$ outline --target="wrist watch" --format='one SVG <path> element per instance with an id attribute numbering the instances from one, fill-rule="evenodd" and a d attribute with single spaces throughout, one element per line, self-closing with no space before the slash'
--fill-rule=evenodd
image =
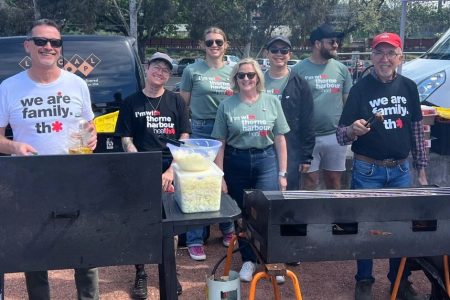
<path id="1" fill-rule="evenodd" d="M 277 174 L 281 177 L 282 177 L 286 178 L 287 176 L 287 172 L 285 171 L 281 171 Z"/>

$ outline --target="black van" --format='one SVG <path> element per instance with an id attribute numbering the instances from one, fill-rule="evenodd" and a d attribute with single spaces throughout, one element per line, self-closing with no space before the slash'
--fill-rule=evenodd
<path id="1" fill-rule="evenodd" d="M 96 117 L 118 110 L 124 98 L 133 93 L 142 89 L 145 83 L 144 74 L 141 63 L 137 54 L 133 47 L 134 39 L 129 37 L 117 36 L 67 35 L 63 37 L 62 57 L 59 61 L 60 67 L 77 75 L 84 79 L 89 87 L 93 109 Z M 0 37 L 1 64 L 0 69 L 0 82 L 9 77 L 26 69 L 31 66 L 31 60 L 25 51 L 23 45 L 26 36 L 17 36 L 13 37 Z M 112 133 L 98 133 L 98 145 L 95 152 L 115 152 L 122 151 L 121 143 L 119 138 L 114 138 Z"/>

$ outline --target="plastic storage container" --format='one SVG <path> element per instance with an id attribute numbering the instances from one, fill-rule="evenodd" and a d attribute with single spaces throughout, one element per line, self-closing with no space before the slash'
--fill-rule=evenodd
<path id="1" fill-rule="evenodd" d="M 219 141 L 211 139 L 189 139 L 185 140 L 179 140 L 185 143 L 180 146 L 176 146 L 172 144 L 168 143 L 167 145 L 170 150 L 173 157 L 175 161 L 179 166 L 182 170 L 189 171 L 204 171 L 208 169 L 216 157 L 218 151 L 222 143 Z"/>
<path id="2" fill-rule="evenodd" d="M 181 169 L 177 163 L 172 164 L 175 175 L 174 179 L 175 187 L 175 199 L 183 213 L 191 213 L 217 211 L 220 210 L 221 190 L 223 172 L 214 163 L 210 162 L 209 167 L 206 171 L 196 172 L 190 172 Z"/>

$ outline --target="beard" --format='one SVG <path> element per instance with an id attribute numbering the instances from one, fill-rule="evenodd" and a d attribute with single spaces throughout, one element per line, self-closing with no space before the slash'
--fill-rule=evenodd
<path id="1" fill-rule="evenodd" d="M 323 58 L 328 60 L 329 59 L 333 58 L 337 58 L 337 52 L 331 52 L 336 50 L 330 50 L 323 48 L 321 50 L 320 48 L 320 53 Z"/>

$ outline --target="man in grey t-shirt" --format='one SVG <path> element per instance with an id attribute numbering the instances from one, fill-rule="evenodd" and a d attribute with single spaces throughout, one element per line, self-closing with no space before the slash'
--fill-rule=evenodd
<path id="1" fill-rule="evenodd" d="M 314 104 L 314 123 L 316 139 L 313 154 L 313 158 L 310 169 L 303 177 L 303 182 L 304 188 L 312 190 L 317 189 L 319 182 L 319 169 L 323 170 L 324 185 L 328 189 L 340 189 L 341 172 L 345 170 L 346 151 L 347 147 L 339 145 L 336 140 L 335 133 L 342 110 L 352 84 L 352 78 L 347 68 L 341 63 L 336 60 L 338 46 L 343 34 L 335 31 L 329 24 L 322 24 L 311 33 L 310 38 L 312 52 L 309 58 L 302 61 L 293 67 L 293 72 L 296 72 L 307 81 L 312 92 Z"/>

